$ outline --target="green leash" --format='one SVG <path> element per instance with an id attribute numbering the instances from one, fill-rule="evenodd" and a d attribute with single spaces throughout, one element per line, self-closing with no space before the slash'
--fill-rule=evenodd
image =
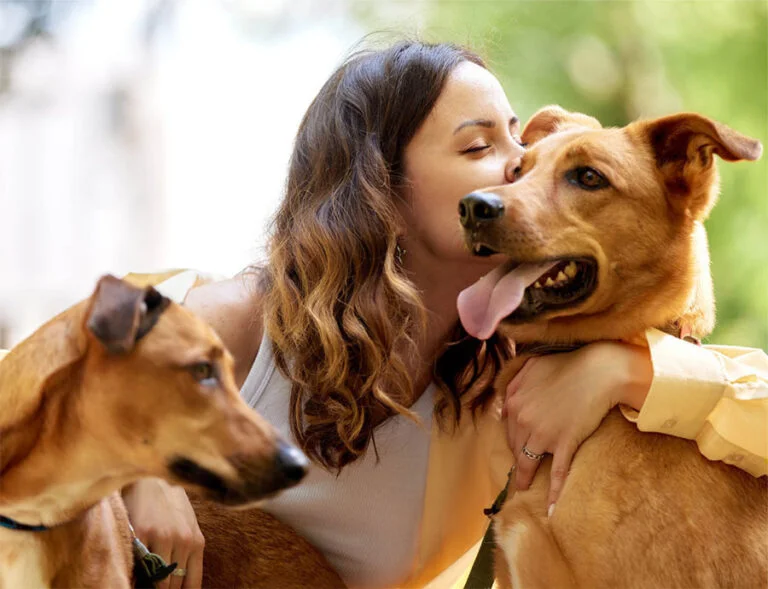
<path id="1" fill-rule="evenodd" d="M 483 538 L 477 555 L 463 589 L 489 589 L 493 586 L 494 580 L 493 555 L 492 551 L 495 545 L 495 537 L 492 520 L 491 521 Z M 508 491 L 512 475 L 515 470 L 514 464 L 507 475 L 507 482 L 505 486 L 496 498 L 491 507 L 484 509 L 484 514 L 490 518 L 498 513 L 504 505 L 508 495 Z"/>
<path id="2" fill-rule="evenodd" d="M 158 555 L 149 551 L 148 549 L 136 536 L 132 526 L 130 526 L 133 537 L 134 566 L 133 571 L 135 589 L 155 589 L 156 583 L 165 579 L 177 568 L 177 563 L 168 564 Z"/>

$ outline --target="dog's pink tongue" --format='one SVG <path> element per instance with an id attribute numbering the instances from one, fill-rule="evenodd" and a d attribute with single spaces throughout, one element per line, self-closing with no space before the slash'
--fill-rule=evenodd
<path id="1" fill-rule="evenodd" d="M 457 303 L 460 321 L 469 334 L 479 339 L 488 339 L 494 332 L 499 322 L 514 311 L 521 303 L 525 289 L 543 274 L 555 266 L 557 261 L 538 264 L 520 264 L 509 272 L 504 265 L 498 267 L 459 294 Z"/>

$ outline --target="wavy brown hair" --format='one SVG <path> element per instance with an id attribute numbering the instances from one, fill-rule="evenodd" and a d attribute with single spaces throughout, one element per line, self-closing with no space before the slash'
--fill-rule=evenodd
<path id="1" fill-rule="evenodd" d="M 290 425 L 301 448 L 318 463 L 337 470 L 360 457 L 372 441 L 375 427 L 387 418 L 399 414 L 413 416 L 409 409 L 415 397 L 406 359 L 417 353 L 415 342 L 426 316 L 418 291 L 397 267 L 395 253 L 399 219 L 396 204 L 407 181 L 403 173 L 403 150 L 432 109 L 453 69 L 464 60 L 486 67 L 480 57 L 456 45 L 402 41 L 383 50 L 358 52 L 346 60 L 322 87 L 301 122 L 290 163 L 285 196 L 273 222 L 265 280 L 265 326 L 273 344 L 277 366 L 292 381 Z M 483 406 L 489 396 L 489 384 L 506 352 L 494 339 L 486 345 L 470 338 L 457 326 L 454 343 L 447 347 L 435 364 L 435 378 L 439 386 L 436 410 L 441 423 L 458 422 L 462 395 L 480 381 L 486 390 L 474 401 L 473 410 Z"/>

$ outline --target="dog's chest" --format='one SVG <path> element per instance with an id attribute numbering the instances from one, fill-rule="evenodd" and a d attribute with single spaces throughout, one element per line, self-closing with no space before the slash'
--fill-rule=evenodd
<path id="1" fill-rule="evenodd" d="M 46 564 L 44 554 L 43 544 L 39 536 L 33 532 L 22 532 L 0 528 L 0 589 L 16 589 L 24 587 L 44 588 L 49 586 L 49 579 L 45 578 Z"/>

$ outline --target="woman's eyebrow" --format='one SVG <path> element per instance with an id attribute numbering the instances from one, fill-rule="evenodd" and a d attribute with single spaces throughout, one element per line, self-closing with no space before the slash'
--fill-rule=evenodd
<path id="1" fill-rule="evenodd" d="M 474 119 L 462 122 L 454 131 L 454 135 L 464 128 L 471 126 L 478 126 L 486 128 L 491 128 L 495 127 L 495 122 L 487 119 Z M 518 123 L 520 119 L 516 116 L 512 116 L 509 121 L 508 126 L 511 127 Z"/>

